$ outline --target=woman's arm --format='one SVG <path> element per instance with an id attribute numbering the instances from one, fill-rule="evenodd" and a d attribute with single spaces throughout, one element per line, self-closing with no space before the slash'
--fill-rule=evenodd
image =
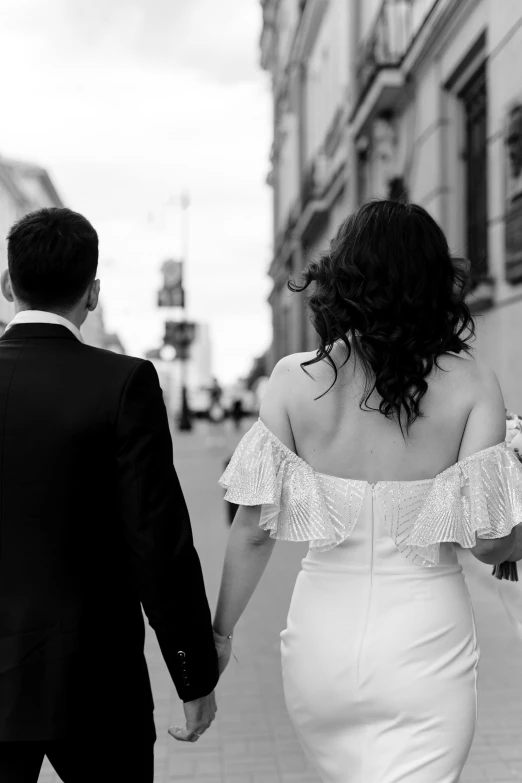
<path id="1" fill-rule="evenodd" d="M 475 363 L 475 376 L 472 385 L 476 392 L 474 402 L 470 412 L 462 440 L 459 455 L 459 461 L 480 451 L 503 442 L 506 436 L 505 405 L 501 389 L 496 375 L 492 369 L 479 363 Z M 515 545 L 515 528 L 507 536 L 496 539 L 482 539 L 476 535 L 476 545 L 469 550 L 479 561 L 491 565 L 496 565 L 511 558 Z"/>
<path id="2" fill-rule="evenodd" d="M 248 506 L 240 505 L 233 522 L 227 547 L 217 608 L 213 625 L 218 653 L 220 674 L 226 667 L 230 653 L 230 641 L 229 637 L 247 605 L 265 569 L 276 542 L 268 533 L 259 527 L 262 506 Z M 286 357 L 279 361 L 273 371 L 265 392 L 259 416 L 269 429 L 291 450 L 296 450 L 286 408 L 286 397 L 288 393 L 289 381 L 295 361 L 293 357 Z"/>
<path id="3" fill-rule="evenodd" d="M 479 561 L 489 565 L 496 565 L 506 561 L 510 561 L 522 559 L 522 550 L 519 557 L 514 557 L 516 546 L 516 528 L 513 528 L 507 536 L 496 539 L 481 539 L 476 535 L 476 545 L 469 550 Z"/>
<path id="4" fill-rule="evenodd" d="M 237 512 L 231 529 L 225 557 L 223 572 L 217 608 L 213 625 L 215 632 L 220 636 L 225 637 L 230 635 L 248 603 L 266 567 L 275 544 L 275 539 L 270 538 L 269 533 L 259 528 L 261 506 L 240 506 Z"/>
<path id="5" fill-rule="evenodd" d="M 266 567 L 275 544 L 275 539 L 270 538 L 269 534 L 258 526 L 262 506 L 240 506 L 235 516 L 231 529 L 226 552 L 218 603 L 213 625 L 215 642 L 218 658 L 218 671 L 220 677 L 229 662 L 231 652 L 231 637 L 236 624 L 247 605 Z"/>

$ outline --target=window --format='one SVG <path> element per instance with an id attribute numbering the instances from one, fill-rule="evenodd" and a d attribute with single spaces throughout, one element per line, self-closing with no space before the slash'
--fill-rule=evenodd
<path id="1" fill-rule="evenodd" d="M 465 112 L 466 205 L 467 229 L 467 254 L 471 262 L 472 280 L 473 288 L 488 277 L 488 249 L 487 172 L 487 99 L 485 66 L 482 66 L 473 76 L 460 93 Z"/>

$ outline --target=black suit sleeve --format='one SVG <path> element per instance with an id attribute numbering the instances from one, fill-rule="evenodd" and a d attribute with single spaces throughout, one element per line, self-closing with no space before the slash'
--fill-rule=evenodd
<path id="1" fill-rule="evenodd" d="M 194 547 L 189 515 L 173 462 L 172 444 L 166 411 L 156 370 L 150 362 L 144 361 L 136 366 L 126 384 L 122 397 L 117 423 L 119 496 L 128 552 L 136 588 L 151 627 L 155 630 L 162 653 L 180 698 L 186 702 L 208 694 L 214 689 L 218 678 L 216 654 L 209 610 L 199 558 Z"/>

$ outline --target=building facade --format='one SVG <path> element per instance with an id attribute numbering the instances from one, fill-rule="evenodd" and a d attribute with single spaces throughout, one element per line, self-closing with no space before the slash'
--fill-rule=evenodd
<path id="1" fill-rule="evenodd" d="M 452 252 L 470 258 L 473 282 L 470 303 L 478 318 L 477 353 L 497 370 L 509 409 L 522 407 L 522 356 L 515 337 L 522 314 L 522 86 L 518 74 L 522 64 L 522 4 L 517 0 L 265 0 L 263 4 L 262 65 L 272 73 L 274 100 L 274 141 L 269 181 L 274 189 L 274 253 L 270 273 L 275 283 L 271 296 L 274 332 L 270 363 L 288 353 L 316 348 L 315 335 L 307 322 L 301 296 L 284 290 L 289 276 L 297 276 L 307 260 L 325 248 L 343 218 L 369 197 L 383 197 L 413 201 L 425 206 L 445 230 Z"/>
<path id="2" fill-rule="evenodd" d="M 271 73 L 273 90 L 274 139 L 271 155 L 271 169 L 268 180 L 273 188 L 274 253 L 270 273 L 274 283 L 270 299 L 273 316 L 273 341 L 268 364 L 272 366 L 282 355 L 315 347 L 314 332 L 306 316 L 303 295 L 290 293 L 286 286 L 288 279 L 298 277 L 308 258 L 324 246 L 333 230 L 350 207 L 351 199 L 348 187 L 351 149 L 348 131 L 351 83 L 350 37 L 353 29 L 351 4 L 344 0 L 266 0 L 263 5 L 263 30 L 261 38 L 262 66 Z"/>
<path id="3" fill-rule="evenodd" d="M 7 234 L 13 223 L 29 212 L 42 207 L 62 206 L 62 203 L 50 178 L 45 170 L 35 165 L 0 157 L 0 273 L 7 268 Z M 10 321 L 14 313 L 13 306 L 0 296 L 0 329 Z"/>

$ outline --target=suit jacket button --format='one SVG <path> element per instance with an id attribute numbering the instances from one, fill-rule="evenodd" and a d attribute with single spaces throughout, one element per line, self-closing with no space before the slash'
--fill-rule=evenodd
<path id="1" fill-rule="evenodd" d="M 186 653 L 183 651 L 177 651 L 179 652 L 177 654 L 178 658 L 183 659 L 186 657 Z"/>

